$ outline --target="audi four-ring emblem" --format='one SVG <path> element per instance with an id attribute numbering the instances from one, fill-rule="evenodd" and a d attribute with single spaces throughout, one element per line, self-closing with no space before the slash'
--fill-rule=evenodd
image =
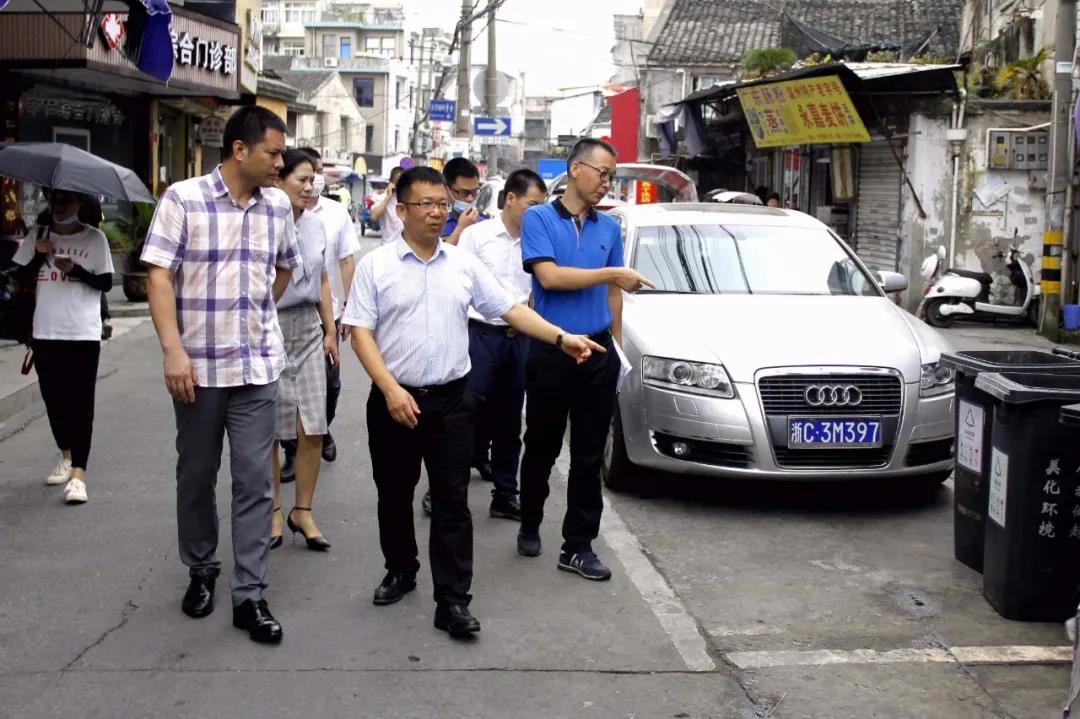
<path id="1" fill-rule="evenodd" d="M 804 398 L 807 404 L 813 407 L 853 407 L 861 404 L 863 397 L 862 393 L 855 385 L 809 385 L 804 392 Z"/>

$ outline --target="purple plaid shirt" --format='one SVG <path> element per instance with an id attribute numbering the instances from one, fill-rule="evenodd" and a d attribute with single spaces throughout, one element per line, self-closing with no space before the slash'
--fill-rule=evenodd
<path id="1" fill-rule="evenodd" d="M 290 201 L 282 191 L 271 188 L 257 189 L 245 208 L 240 206 L 229 194 L 218 167 L 211 174 L 178 182 L 168 188 L 158 203 L 141 256 L 142 262 L 174 272 L 178 324 L 183 346 L 192 361 L 199 387 L 222 387 L 269 384 L 277 379 L 286 361 L 272 290 L 277 267 L 296 269 L 301 263 Z"/>

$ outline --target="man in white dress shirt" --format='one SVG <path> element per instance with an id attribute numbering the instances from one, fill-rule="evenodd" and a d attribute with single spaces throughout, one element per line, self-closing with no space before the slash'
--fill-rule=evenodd
<path id="1" fill-rule="evenodd" d="M 525 371 L 528 339 L 500 318 L 486 320 L 474 309 L 470 309 L 469 322 L 471 370 L 468 377 L 468 387 L 482 399 L 476 423 L 473 465 L 489 472 L 494 484 L 489 512 L 492 517 L 520 520 L 521 512 L 518 496 L 517 477 L 521 446 L 521 415 L 525 397 Z M 501 213 L 489 221 L 471 225 L 460 234 L 459 247 L 476 255 L 518 303 L 527 303 L 532 289 L 532 278 L 523 270 L 521 247 L 521 223 L 525 210 L 545 201 L 546 185 L 538 174 L 528 169 L 519 169 L 510 174 L 501 193 Z"/>
<path id="2" fill-rule="evenodd" d="M 474 255 L 439 240 L 451 204 L 443 176 L 432 168 L 418 167 L 404 172 L 397 185 L 398 213 L 405 231 L 395 243 L 381 246 L 360 260 L 342 322 L 352 327 L 352 346 L 374 385 L 366 408 L 373 477 L 377 488 L 380 541 L 388 573 L 374 593 L 375 605 L 393 604 L 414 588 L 419 565 L 413 520 L 413 497 L 423 460 L 429 478 L 433 503 L 429 548 L 436 604 L 435 627 L 461 639 L 481 630 L 479 622 L 469 612 L 473 546 L 471 517 L 467 499 L 476 402 L 465 384 L 470 365 L 468 350 L 468 310 L 471 305 L 488 320 L 498 317 L 525 334 L 558 347 L 579 362 L 585 362 L 600 346 L 583 336 L 566 334 L 514 299 Z"/>

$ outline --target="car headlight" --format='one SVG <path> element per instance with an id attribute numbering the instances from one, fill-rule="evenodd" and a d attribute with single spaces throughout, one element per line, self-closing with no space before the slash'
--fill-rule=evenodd
<path id="1" fill-rule="evenodd" d="M 920 395 L 925 397 L 945 394 L 953 391 L 955 376 L 953 368 L 940 363 L 936 362 L 922 365 L 920 385 Z"/>
<path id="2" fill-rule="evenodd" d="M 722 365 L 644 356 L 642 364 L 643 381 L 647 384 L 728 398 L 734 397 L 734 388 L 726 371 Z"/>

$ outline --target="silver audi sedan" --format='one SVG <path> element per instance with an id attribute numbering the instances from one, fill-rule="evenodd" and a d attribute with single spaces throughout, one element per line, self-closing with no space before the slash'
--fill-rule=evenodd
<path id="1" fill-rule="evenodd" d="M 938 359 L 950 347 L 943 336 L 889 300 L 888 294 L 906 289 L 904 275 L 871 272 L 827 226 L 805 214 L 781 209 L 743 205 L 675 203 L 623 207 L 610 212 L 622 225 L 626 263 L 656 283 L 656 289 L 624 295 L 623 346 L 632 369 L 621 387 L 603 464 L 604 481 L 611 489 L 636 489 L 648 469 L 721 479 L 814 480 L 884 479 L 894 483 L 930 485 L 944 481 L 952 471 L 954 375 Z"/>

